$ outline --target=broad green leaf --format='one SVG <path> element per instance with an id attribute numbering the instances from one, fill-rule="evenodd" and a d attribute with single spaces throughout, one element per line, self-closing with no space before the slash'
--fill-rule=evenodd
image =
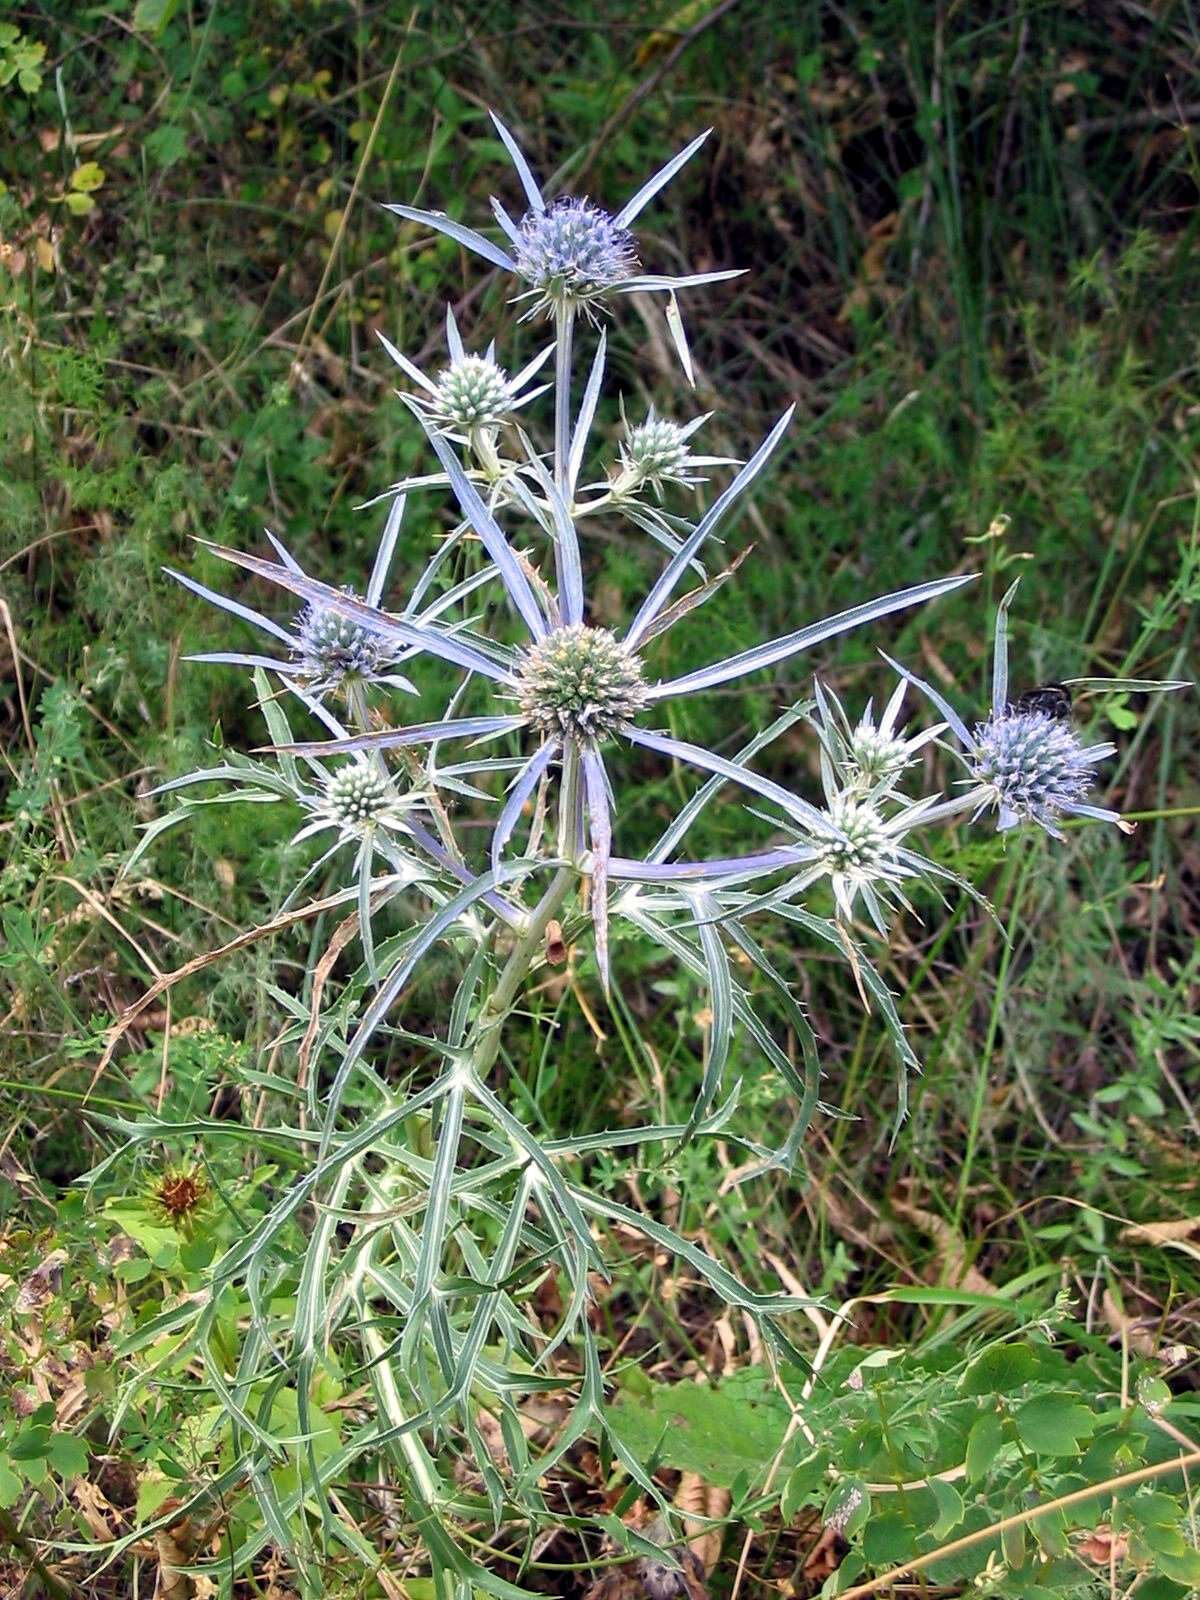
<path id="1" fill-rule="evenodd" d="M 89 1456 L 85 1443 L 75 1435 L 68 1433 L 55 1433 L 51 1438 L 47 1454 L 52 1468 L 64 1478 L 78 1477 L 87 1471 Z"/>
<path id="2" fill-rule="evenodd" d="M 1078 1454 L 1083 1443 L 1090 1439 L 1095 1430 L 1096 1422 L 1093 1413 L 1068 1395 L 1050 1395 L 1034 1396 L 1019 1407 L 1015 1414 L 1015 1422 L 1022 1442 L 1037 1453 L 1057 1456 Z"/>
<path id="3" fill-rule="evenodd" d="M 133 24 L 136 30 L 157 35 L 162 33 L 177 11 L 179 0 L 139 0 L 134 11 Z"/>
<path id="4" fill-rule="evenodd" d="M 869 1564 L 876 1567 L 888 1567 L 912 1555 L 916 1531 L 910 1521 L 894 1506 L 895 1496 L 889 1496 L 887 1509 L 869 1516 L 863 1529 L 862 1550 Z M 863 1514 L 861 1506 L 853 1512 L 846 1532 L 853 1532 L 855 1520 Z"/>
<path id="5" fill-rule="evenodd" d="M 780 1513 L 785 1523 L 790 1523 L 798 1510 L 820 1491 L 825 1481 L 828 1469 L 827 1459 L 820 1453 L 815 1453 L 794 1468 L 787 1479 L 780 1503 Z"/>
<path id="6" fill-rule="evenodd" d="M 965 1461 L 968 1480 L 976 1483 L 987 1475 L 1003 1442 L 1003 1428 L 1000 1417 L 992 1410 L 981 1415 L 973 1425 L 968 1436 Z"/>
<path id="7" fill-rule="evenodd" d="M 161 169 L 166 170 L 183 158 L 187 148 L 187 140 L 183 129 L 173 124 L 166 124 L 152 131 L 144 141 L 144 148 L 153 163 Z"/>
<path id="8" fill-rule="evenodd" d="M 1011 1395 L 1037 1376 L 1038 1364 L 1034 1352 L 1026 1345 L 1010 1343 L 996 1345 L 985 1351 L 967 1368 L 962 1381 L 962 1389 L 965 1394 L 982 1396 L 990 1394 Z"/>
<path id="9" fill-rule="evenodd" d="M 7 1509 L 13 1506 L 21 1495 L 24 1487 L 23 1480 L 6 1464 L 4 1460 L 0 1459 L 0 1509 Z"/>
<path id="10" fill-rule="evenodd" d="M 653 1384 L 649 1394 L 623 1395 L 607 1415 L 609 1425 L 631 1452 L 646 1462 L 656 1453 L 663 1467 L 699 1473 L 709 1483 L 729 1489 L 738 1473 L 745 1470 L 751 1484 L 760 1484 L 785 1435 L 789 1419 L 788 1408 L 761 1371 L 745 1370 L 717 1386 L 684 1382 L 675 1385 Z"/>
<path id="11" fill-rule="evenodd" d="M 85 162 L 76 167 L 71 177 L 71 188 L 80 193 L 89 194 L 100 188 L 104 183 L 106 174 L 103 168 L 96 162 Z"/>
<path id="12" fill-rule="evenodd" d="M 928 1484 L 937 1506 L 937 1518 L 927 1531 L 936 1541 L 941 1541 L 961 1522 L 964 1512 L 964 1504 L 962 1496 L 952 1483 L 936 1478 Z"/>
<path id="13" fill-rule="evenodd" d="M 9 1447 L 8 1453 L 11 1460 L 26 1463 L 46 1458 L 49 1450 L 51 1437 L 50 1427 L 43 1425 L 23 1427 L 16 1435 Z"/>

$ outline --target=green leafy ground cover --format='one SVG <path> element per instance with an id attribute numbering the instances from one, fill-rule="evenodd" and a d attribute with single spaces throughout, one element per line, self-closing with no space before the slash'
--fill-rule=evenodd
<path id="1" fill-rule="evenodd" d="M 164 560 L 224 586 L 194 535 L 252 549 L 269 523 L 319 577 L 362 583 L 378 524 L 355 506 L 423 461 L 373 332 L 435 361 L 446 281 L 459 283 L 458 316 L 485 337 L 505 292 L 445 242 L 397 224 L 375 202 L 412 201 L 480 215 L 503 155 L 482 108 L 499 108 L 541 163 L 604 198 L 711 122 L 712 156 L 647 217 L 657 267 L 751 267 L 689 316 L 712 445 L 738 455 L 791 398 L 801 406 L 788 453 L 729 539 L 738 575 L 669 656 L 674 673 L 930 572 L 979 570 L 992 600 L 1020 572 L 1013 669 L 1029 685 L 1084 673 L 1191 676 L 1200 570 L 1196 532 L 1196 149 L 1186 87 L 1199 43 L 1189 8 L 688 5 L 674 15 L 625 6 L 194 7 L 19 6 L 0 25 L 5 190 L 1 199 L 0 693 L 6 790 L 0 836 L 4 1034 L 0 1094 L 0 1534 L 11 1585 L 131 1594 L 190 1555 L 245 1593 L 293 1593 L 286 1524 L 317 1516 L 278 1468 L 284 1527 L 256 1530 L 257 1501 L 228 1476 L 232 1424 L 219 1396 L 184 1424 L 166 1325 L 218 1249 L 256 1220 L 296 1152 L 243 1134 L 295 1068 L 273 1046 L 330 927 L 303 922 L 204 965 L 157 1001 L 93 1084 L 105 1032 L 151 982 L 273 917 L 291 883 L 290 818 L 209 807 L 118 877 L 159 781 L 262 738 L 242 679 L 184 662 L 190 650 L 245 646 L 247 634 L 162 578 Z M 673 1261 L 617 1229 L 605 1241 L 619 1271 L 595 1292 L 617 1428 L 668 1489 L 703 1479 L 724 1546 L 704 1583 L 716 1594 L 843 1588 L 1011 1516 L 1050 1509 L 928 1566 L 925 1592 L 1178 1596 L 1198 1585 L 1189 1478 L 1167 1472 L 1056 1510 L 1056 1500 L 1195 1448 L 1194 1386 L 1197 899 L 1195 706 L 1110 696 L 1083 714 L 1121 749 L 1107 775 L 1137 835 L 1073 828 L 1068 845 L 950 839 L 942 864 L 984 882 L 1010 943 L 969 900 L 929 926 L 910 918 L 879 957 L 925 1067 L 894 1141 L 897 1087 L 885 1039 L 815 954 L 778 936 L 772 949 L 822 1038 L 827 1103 L 794 1171 L 737 1184 L 734 1151 L 710 1140 L 607 1170 L 613 1198 L 680 1227 L 762 1290 L 799 1285 L 827 1307 L 791 1330 L 798 1360 L 782 1369 Z M 547 1135 L 635 1120 L 686 1121 L 702 1071 L 703 989 L 631 943 L 609 1008 L 585 952 L 535 1018 L 558 1015 L 554 1051 L 512 1040 L 502 1092 Z M 550 1594 L 645 1593 L 646 1522 L 620 1464 L 579 1446 L 545 1489 L 555 1541 L 477 1516 L 478 1486 L 463 1484 L 463 1544 L 494 1577 Z M 332 1593 L 427 1594 L 418 1531 L 389 1497 L 381 1483 L 341 1485 L 345 1536 L 328 1538 L 320 1583 Z M 975 595 L 896 623 L 885 644 L 963 702 L 984 704 L 988 630 Z M 738 688 L 732 751 L 811 686 L 799 668 Z M 632 851 L 680 807 L 683 778 L 648 765 L 621 820 Z M 661 320 L 636 308 L 609 331 L 618 372 L 648 350 L 667 402 L 676 382 Z M 614 620 L 649 570 L 643 547 L 614 531 L 592 585 Z M 312 1449 L 335 1453 L 355 1414 L 354 1375 L 325 1374 Z M 106 1117 L 156 1116 L 185 1130 L 77 1185 L 119 1142 Z M 743 1047 L 738 1127 L 751 1134 L 779 1117 L 779 1091 Z M 836 689 L 858 701 L 877 688 L 872 637 L 826 657 Z M 431 968 L 412 1003 L 427 1016 L 446 1008 L 452 977 Z M 220 1553 L 263 1530 L 253 1570 L 220 1574 Z M 186 1221 L 162 1201 L 182 1173 L 204 1191 Z M 719 725 L 701 700 L 671 730 L 703 742 Z M 266 1397 L 271 1427 L 298 1433 L 296 1394 Z M 119 1538 L 161 1519 L 110 1563 L 76 1547 Z M 203 1490 L 180 1555 L 169 1508 Z M 696 848 L 737 847 L 714 807 Z M 159 1378 L 120 1407 L 129 1374 L 149 1362 Z M 790 779 L 808 747 L 782 741 L 772 759 Z M 233 1331 L 250 1309 L 232 1297 L 216 1321 Z"/>

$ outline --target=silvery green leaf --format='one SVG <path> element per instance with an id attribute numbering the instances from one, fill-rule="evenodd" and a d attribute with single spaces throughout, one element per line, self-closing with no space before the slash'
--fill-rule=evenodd
<path id="1" fill-rule="evenodd" d="M 767 667 L 809 648 L 814 644 L 910 605 L 922 603 L 974 581 L 974 574 L 935 580 L 907 588 L 848 609 L 830 618 L 739 653 L 707 668 L 701 668 L 680 678 L 655 685 L 648 692 L 652 701 L 696 692 Z"/>
<path id="2" fill-rule="evenodd" d="M 389 202 L 382 207 L 407 220 L 424 225 L 442 233 L 479 255 L 492 264 L 510 272 L 516 272 L 516 264 L 506 252 L 473 229 L 457 222 L 442 212 L 430 211 Z"/>
<path id="3" fill-rule="evenodd" d="M 692 533 L 692 525 L 683 519 L 670 517 L 658 507 L 647 504 L 639 504 L 623 499 L 615 509 L 624 517 L 646 532 L 673 555 L 679 550 L 686 536 Z M 694 557 L 688 564 L 701 580 L 707 580 L 707 571 L 699 557 Z M 681 528 L 684 532 L 683 536 L 676 530 Z"/>
<path id="4" fill-rule="evenodd" d="M 601 329 L 596 352 L 582 398 L 571 441 L 568 472 L 568 495 L 574 496 L 588 438 L 593 422 L 603 379 L 606 354 L 606 331 Z"/>
<path id="5" fill-rule="evenodd" d="M 164 566 L 161 571 L 201 598 L 269 633 L 290 647 L 294 643 L 292 634 L 269 618 L 265 617 L 236 601 L 215 591 L 170 567 Z M 292 562 L 287 570 L 299 572 Z"/>
<path id="6" fill-rule="evenodd" d="M 389 356 L 409 378 L 427 393 L 437 396 L 438 390 L 435 384 L 380 331 L 376 329 L 376 336 Z"/>
<path id="7" fill-rule="evenodd" d="M 507 1108 L 478 1076 L 471 1075 L 470 1094 L 485 1109 L 496 1124 L 525 1156 L 538 1175 L 542 1199 L 547 1192 L 561 1209 L 563 1218 L 580 1249 L 591 1263 L 597 1264 L 595 1245 L 572 1188 L 562 1177 L 540 1142 Z"/>
<path id="8" fill-rule="evenodd" d="M 489 199 L 492 210 L 497 222 L 510 241 L 514 246 L 520 243 L 520 232 L 514 221 L 499 200 L 492 195 Z"/>
<path id="9" fill-rule="evenodd" d="M 754 480 L 778 444 L 794 413 L 794 406 L 788 408 L 776 423 L 764 441 L 701 519 L 689 537 L 684 541 L 646 597 L 626 632 L 625 641 L 631 648 L 637 646 L 655 618 L 667 603 L 684 572 L 708 537 L 713 534 L 728 512 Z"/>
<path id="10" fill-rule="evenodd" d="M 671 338 L 685 376 L 690 387 L 695 388 L 695 376 L 690 351 L 676 295 L 673 291 L 668 294 L 665 316 Z"/>
<path id="11" fill-rule="evenodd" d="M 533 861 L 516 863 L 482 875 L 470 882 L 426 923 L 417 929 L 403 956 L 387 974 L 349 1042 L 327 1096 L 320 1156 L 322 1164 L 326 1161 L 336 1125 L 336 1118 L 348 1079 L 387 1012 L 405 988 L 422 956 L 447 933 L 451 931 L 478 902 L 504 884 L 519 881 L 531 873 L 559 864 Z"/>
<path id="12" fill-rule="evenodd" d="M 733 989 L 728 957 L 714 921 L 719 909 L 717 903 L 709 894 L 697 892 L 694 901 L 697 914 L 700 947 L 706 970 L 712 1020 L 708 1029 L 707 1054 L 700 1092 L 689 1120 L 685 1141 L 689 1139 L 719 1094 L 733 1031 Z"/>
<path id="13" fill-rule="evenodd" d="M 494 831 L 490 851 L 493 870 L 499 870 L 504 847 L 510 838 L 523 809 L 559 749 L 559 740 L 551 739 L 542 744 L 521 770 L 508 792 Z"/>
<path id="14" fill-rule="evenodd" d="M 1188 680 L 1163 680 L 1124 678 L 1075 677 L 1062 680 L 1066 686 L 1079 689 L 1084 692 L 1141 693 L 1172 692 L 1195 686 Z"/>
<path id="15" fill-rule="evenodd" d="M 717 271 L 673 276 L 648 274 L 626 279 L 613 286 L 612 292 L 623 294 L 641 291 L 664 291 L 673 292 L 679 289 L 734 279 L 743 276 L 748 269 L 728 269 Z"/>
<path id="16" fill-rule="evenodd" d="M 752 1291 L 718 1261 L 686 1238 L 649 1217 L 599 1193 L 575 1187 L 575 1196 L 582 1209 L 625 1225 L 684 1262 L 717 1292 L 725 1302 L 764 1316 L 775 1316 L 821 1304 L 819 1300 L 784 1293 L 766 1294 Z"/>
<path id="17" fill-rule="evenodd" d="M 685 804 L 658 840 L 646 859 L 652 862 L 663 862 L 672 853 L 685 836 L 688 829 L 721 789 L 727 780 L 721 774 L 714 774 Z M 732 759 L 742 767 L 764 748 L 793 726 L 803 714 L 802 708 L 794 707 L 786 711 L 764 730 L 739 750 Z"/>
<path id="18" fill-rule="evenodd" d="M 253 679 L 259 706 L 273 742 L 277 744 L 288 743 L 292 737 L 291 727 L 285 710 L 272 693 L 269 682 L 261 669 L 255 669 Z M 296 761 L 289 755 L 280 755 L 280 766 L 287 780 L 295 790 L 299 783 L 299 776 Z"/>
<path id="19" fill-rule="evenodd" d="M 464 514 L 495 564 L 513 602 L 536 640 L 545 637 L 547 625 L 524 571 L 517 561 L 506 537 L 459 463 L 453 452 L 418 407 L 407 401 L 411 410 L 418 419 L 442 465 Z"/>
<path id="20" fill-rule="evenodd" d="M 644 183 L 616 215 L 614 221 L 618 227 L 628 228 L 654 196 L 660 191 L 703 145 L 713 131 L 710 127 L 695 138 Z"/>
<path id="21" fill-rule="evenodd" d="M 570 512 L 558 488 L 524 430 L 517 430 L 532 471 L 550 508 L 560 593 L 559 602 L 563 622 L 569 626 L 578 625 L 583 619 L 584 597 L 581 556 L 577 532 Z M 521 486 L 516 486 L 523 500 L 525 496 Z M 538 521 L 543 517 L 535 510 Z"/>
<path id="22" fill-rule="evenodd" d="M 602 984 L 607 995 L 610 987 L 608 940 L 608 875 L 612 833 L 607 776 L 599 753 L 593 748 L 584 748 L 580 756 L 593 860 L 591 907 L 595 939 L 595 953 Z"/>
<path id="23" fill-rule="evenodd" d="M 1007 707 L 1008 699 L 1008 659 L 1007 614 L 1019 587 L 1019 578 L 1012 583 L 998 604 L 995 622 L 992 679 L 992 705 L 993 715 L 1002 715 Z"/>
<path id="24" fill-rule="evenodd" d="M 754 773 L 747 768 L 696 745 L 659 733 L 653 733 L 626 723 L 622 730 L 623 736 L 633 743 L 727 778 L 772 801 L 788 814 L 803 824 L 807 831 L 826 838 L 839 838 L 837 830 L 823 813 L 809 803 L 771 780 Z"/>
<path id="25" fill-rule="evenodd" d="M 922 692 L 937 708 L 966 751 L 973 750 L 975 743 L 974 737 L 958 714 L 941 693 L 928 683 L 911 672 L 887 654 L 881 651 L 882 658 L 907 681 Z"/>
<path id="26" fill-rule="evenodd" d="M 334 614 L 356 622 L 386 637 L 395 638 L 442 657 L 481 675 L 504 682 L 511 682 L 511 675 L 486 657 L 449 633 L 418 626 L 369 605 L 328 585 L 257 557 L 206 541 L 200 541 L 216 555 L 309 600 L 318 602 Z"/>
<path id="27" fill-rule="evenodd" d="M 804 1092 L 784 1150 L 790 1155 L 794 1153 L 810 1124 L 819 1102 L 821 1071 L 816 1036 L 790 985 L 759 944 L 738 921 L 728 919 L 722 925 L 725 932 L 743 952 L 756 970 L 766 978 L 784 1011 L 799 1043 L 804 1067 Z M 784 1166 L 791 1164 L 785 1157 Z"/>
<path id="28" fill-rule="evenodd" d="M 318 756 L 428 744 L 447 738 L 490 739 L 523 727 L 527 719 L 521 715 L 490 715 L 474 717 L 454 718 L 396 729 L 385 729 L 350 735 L 326 741 L 302 742 L 267 748 L 283 753 Z"/>
<path id="29" fill-rule="evenodd" d="M 304 672 L 303 663 L 258 655 L 235 652 L 222 651 L 189 653 L 181 657 L 185 662 L 203 664 L 228 664 L 273 671 L 285 678 L 299 678 Z"/>
<path id="30" fill-rule="evenodd" d="M 495 112 L 491 111 L 490 116 L 513 163 L 529 203 L 534 210 L 540 212 L 545 210 L 545 203 L 540 189 L 514 137 Z"/>

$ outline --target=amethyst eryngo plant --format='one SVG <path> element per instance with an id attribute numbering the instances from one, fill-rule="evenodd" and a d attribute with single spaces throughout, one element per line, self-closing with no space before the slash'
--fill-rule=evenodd
<path id="1" fill-rule="evenodd" d="M 840 960 L 893 1037 L 903 1071 L 916 1065 L 895 1008 L 859 937 L 859 911 L 882 933 L 914 888 L 951 876 L 913 842 L 930 825 L 995 809 L 999 826 L 1113 815 L 1084 801 L 1105 746 L 1089 746 L 1046 713 L 1008 706 L 1003 605 L 992 713 L 972 730 L 937 692 L 917 680 L 943 719 L 917 731 L 901 725 L 906 673 L 877 716 L 869 704 L 856 719 L 822 686 L 733 756 L 691 743 L 662 726 L 667 706 L 796 659 L 813 646 L 956 590 L 969 576 L 932 579 L 849 608 L 675 677 L 658 673 L 656 643 L 712 599 L 730 574 L 705 568 L 714 543 L 782 442 L 788 411 L 743 463 L 691 451 L 700 423 L 652 411 L 624 430 L 600 477 L 583 482 L 607 363 L 602 332 L 582 383 L 573 374 L 573 327 L 635 289 L 662 293 L 685 371 L 691 371 L 674 292 L 733 274 L 660 277 L 642 272 L 631 223 L 704 141 L 696 139 L 611 216 L 585 197 L 545 199 L 510 134 L 498 123 L 528 205 L 519 223 L 496 203 L 505 247 L 439 214 L 392 208 L 457 240 L 517 278 L 518 303 L 551 319 L 553 339 L 519 369 L 466 349 L 452 313 L 446 318 L 447 365 L 426 374 L 386 340 L 438 469 L 394 486 L 378 554 L 363 590 L 316 581 L 273 536 L 274 559 L 209 547 L 294 599 L 286 623 L 176 573 L 189 588 L 267 636 L 269 649 L 200 656 L 251 671 L 271 744 L 163 785 L 185 800 L 148 828 L 142 846 L 199 807 L 234 800 L 286 807 L 307 852 L 288 905 L 345 912 L 298 993 L 275 990 L 287 1020 L 253 1086 L 265 1098 L 254 1126 L 272 1161 L 248 1208 L 229 1195 L 230 1227 L 205 1283 L 130 1338 L 149 1378 L 207 1385 L 221 1403 L 203 1412 L 190 1448 L 212 1471 L 197 1501 L 248 1484 L 260 1514 L 232 1519 L 221 1571 L 239 1570 L 268 1543 L 288 1549 L 302 1591 L 320 1593 L 323 1547 L 340 1543 L 378 1564 L 347 1508 L 348 1483 L 386 1512 L 409 1569 L 416 1545 L 439 1594 L 518 1592 L 466 1554 L 465 1523 L 545 1517 L 545 1475 L 585 1432 L 603 1439 L 628 1477 L 670 1517 L 659 1486 L 606 1413 L 600 1344 L 588 1314 L 592 1274 L 607 1270 L 602 1241 L 613 1224 L 640 1231 L 783 1348 L 796 1296 L 758 1294 L 683 1235 L 620 1202 L 591 1169 L 722 1131 L 756 1168 L 789 1164 L 819 1100 L 818 1043 L 786 980 L 750 930 L 756 916 L 776 915 Z M 591 951 L 600 988 L 610 986 L 612 929 L 656 947 L 709 990 L 702 1084 L 683 1122 L 547 1135 L 495 1081 L 514 1029 L 527 1041 L 529 995 L 565 946 Z M 658 573 L 620 626 L 601 626 L 588 602 L 588 529 L 608 515 L 644 531 Z M 691 795 L 654 846 L 638 858 L 620 855 L 615 835 L 627 789 L 613 758 L 626 751 L 697 776 Z M 777 1148 L 734 1130 L 737 1085 L 727 1082 L 739 1039 L 777 1070 L 790 1127 Z M 420 572 L 403 604 L 384 606 L 409 501 L 441 489 L 453 495 L 458 522 L 421 565 L 415 539 L 403 551 Z M 809 730 L 816 741 L 822 792 L 809 796 L 760 774 L 755 757 L 783 732 Z M 775 837 L 725 859 L 687 856 L 692 825 L 717 798 L 740 800 L 747 835 Z M 948 797 L 920 792 L 932 741 L 959 744 L 966 787 Z M 405 699 L 434 673 L 457 681 L 441 716 L 409 722 Z M 537 1390 L 558 1398 L 557 1424 L 543 1439 L 523 1426 L 522 1400 Z M 718 469 L 731 475 L 695 519 L 665 506 Z M 437 950 L 436 982 L 454 973 L 453 998 L 435 1006 L 411 992 Z M 522 424 L 553 387 L 548 450 Z M 217 1144 L 230 1125 L 198 1119 L 173 1133 Z M 174 1136 L 149 1118 L 122 1128 L 134 1146 Z M 532 1293 L 549 1275 L 562 1295 L 555 1325 Z M 800 1065 L 776 1039 L 764 1003 L 799 1043 Z"/>

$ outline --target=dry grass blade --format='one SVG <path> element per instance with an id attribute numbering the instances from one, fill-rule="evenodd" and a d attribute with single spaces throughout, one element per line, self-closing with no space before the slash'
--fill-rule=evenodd
<path id="1" fill-rule="evenodd" d="M 163 975 L 136 1001 L 125 1009 L 113 1025 L 87 1090 L 89 1096 L 110 1063 L 121 1040 L 158 998 L 177 984 L 241 949 L 345 903 L 347 896 L 344 891 L 307 904 L 248 930 L 221 946 L 194 958 L 180 967 Z"/>

